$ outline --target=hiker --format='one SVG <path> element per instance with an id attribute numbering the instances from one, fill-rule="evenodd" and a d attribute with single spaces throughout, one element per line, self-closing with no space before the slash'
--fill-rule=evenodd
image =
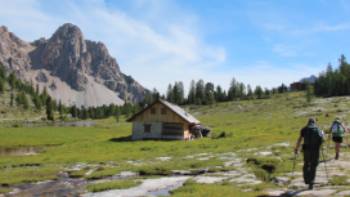
<path id="1" fill-rule="evenodd" d="M 299 149 L 300 145 L 303 139 L 303 144 L 302 148 L 304 157 L 303 176 L 305 184 L 309 184 L 309 189 L 312 190 L 313 188 L 315 178 L 316 174 L 316 169 L 318 165 L 319 161 L 320 147 L 323 141 L 323 133 L 316 125 L 316 121 L 314 118 L 310 118 L 308 121 L 307 125 L 303 128 L 301 129 L 299 138 L 298 138 L 294 152 L 297 156 Z"/>
<path id="2" fill-rule="evenodd" d="M 343 142 L 344 132 L 345 134 L 346 129 L 342 123 L 341 122 L 339 118 L 336 118 L 333 122 L 331 126 L 330 131 L 332 135 L 330 135 L 330 137 L 332 136 L 332 139 L 335 144 L 335 151 L 336 155 L 335 156 L 335 160 L 338 160 L 339 158 L 340 147 L 342 142 Z"/>

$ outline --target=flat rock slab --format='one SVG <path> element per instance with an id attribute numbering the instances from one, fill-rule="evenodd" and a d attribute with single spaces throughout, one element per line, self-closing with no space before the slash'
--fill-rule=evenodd
<path id="1" fill-rule="evenodd" d="M 241 175 L 245 174 L 239 171 L 227 171 L 225 172 L 218 172 L 213 174 L 217 175 L 231 177 L 243 176 Z"/>
<path id="2" fill-rule="evenodd" d="M 148 179 L 144 181 L 141 185 L 134 187 L 126 189 L 120 189 L 94 193 L 88 193 L 82 196 L 87 197 L 127 197 L 160 196 L 164 196 L 169 195 L 169 192 L 182 186 L 186 180 L 187 180 L 191 177 L 185 176 L 181 176 L 177 177 L 169 177 L 154 179 Z"/>
<path id="3" fill-rule="evenodd" d="M 255 155 L 264 156 L 271 156 L 273 153 L 270 151 L 263 151 L 255 153 Z"/>
<path id="4" fill-rule="evenodd" d="M 156 159 L 160 161 L 168 161 L 172 159 L 171 157 L 157 157 Z"/>
<path id="5" fill-rule="evenodd" d="M 228 179 L 224 177 L 220 177 L 206 176 L 198 176 L 193 179 L 193 180 L 198 183 L 211 184 L 222 182 L 223 180 Z"/>
<path id="6" fill-rule="evenodd" d="M 238 184 L 252 185 L 256 185 L 262 183 L 262 181 L 258 180 L 254 174 L 245 174 L 247 175 L 239 176 L 241 177 L 231 179 L 230 182 L 232 182 Z"/>
<path id="7" fill-rule="evenodd" d="M 321 189 L 319 190 L 310 190 L 299 193 L 297 196 L 307 196 L 314 197 L 327 196 L 331 196 L 336 193 L 336 190 L 332 189 Z"/>
<path id="8" fill-rule="evenodd" d="M 336 194 L 336 196 L 350 196 L 350 190 L 345 190 L 347 191 L 342 191 Z"/>
<path id="9" fill-rule="evenodd" d="M 264 192 L 267 196 L 280 196 L 286 192 L 287 191 L 281 190 L 268 190 Z"/>

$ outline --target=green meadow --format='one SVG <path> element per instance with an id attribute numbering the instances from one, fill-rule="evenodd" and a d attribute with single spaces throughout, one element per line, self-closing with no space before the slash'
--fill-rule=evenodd
<path id="1" fill-rule="evenodd" d="M 123 171 L 133 171 L 145 176 L 160 176 L 170 174 L 171 170 L 179 170 L 208 168 L 214 171 L 216 166 L 223 165 L 223 162 L 215 157 L 205 160 L 183 159 L 188 156 L 203 153 L 214 153 L 239 152 L 244 159 L 253 158 L 263 163 L 273 164 L 276 168 L 272 175 L 292 170 L 291 156 L 293 147 L 300 130 L 310 116 L 316 117 L 322 129 L 326 129 L 337 115 L 347 121 L 349 117 L 350 97 L 338 97 L 330 99 L 315 98 L 311 104 L 307 104 L 303 92 L 277 95 L 270 99 L 235 101 L 215 104 L 211 106 L 186 106 L 186 109 L 212 130 L 212 137 L 190 141 L 133 141 L 127 140 L 131 133 L 131 124 L 123 120 L 116 122 L 113 118 L 96 121 L 96 125 L 91 127 L 56 127 L 52 126 L 34 127 L 10 127 L 5 123 L 0 129 L 0 185 L 10 187 L 18 184 L 46 180 L 56 179 L 61 171 L 68 172 L 71 177 L 79 177 L 94 180 L 110 176 Z M 214 192 L 228 193 L 240 191 L 230 184 L 214 184 L 207 186 L 190 182 L 183 187 L 174 191 L 173 196 L 210 196 Z M 273 156 L 260 158 L 244 151 L 250 148 L 261 148 L 281 142 L 287 142 L 291 144 L 290 148 L 282 148 L 275 152 L 283 159 L 276 161 Z M 257 165 L 247 163 L 247 165 L 266 185 L 270 186 L 268 175 Z M 99 191 L 105 188 L 118 188 L 122 185 L 132 185 L 136 183 L 131 181 L 124 183 L 113 183 L 88 187 L 90 191 Z M 68 167 L 81 163 L 100 166 L 90 174 L 86 174 L 90 167 L 78 171 L 70 172 Z M 256 194 L 260 190 L 258 186 L 254 191 L 244 193 L 248 196 Z M 158 157 L 171 157 L 171 161 L 159 161 Z M 34 154 L 25 154 L 26 150 L 34 150 Z M 229 170 L 222 167 L 220 170 Z"/>

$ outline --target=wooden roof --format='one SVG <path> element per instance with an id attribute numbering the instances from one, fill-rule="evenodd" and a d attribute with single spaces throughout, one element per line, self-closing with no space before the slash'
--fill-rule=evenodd
<path id="1" fill-rule="evenodd" d="M 148 109 L 149 109 L 157 103 L 160 103 L 167 107 L 170 110 L 175 113 L 179 116 L 184 120 L 189 123 L 197 124 L 201 122 L 195 118 L 195 117 L 188 113 L 182 108 L 177 105 L 161 99 L 159 99 L 138 112 L 128 119 L 126 120 L 130 122 L 132 121 L 138 116 L 143 113 Z"/>

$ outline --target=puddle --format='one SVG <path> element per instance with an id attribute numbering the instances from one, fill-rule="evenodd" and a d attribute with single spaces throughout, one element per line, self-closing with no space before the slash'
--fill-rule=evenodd
<path id="1" fill-rule="evenodd" d="M 84 194 L 84 186 L 86 183 L 86 181 L 82 179 L 61 178 L 57 180 L 46 181 L 37 183 L 28 184 L 24 184 L 18 187 L 12 192 L 11 192 L 5 195 L 11 197 L 24 196 L 22 197 L 37 196 L 80 196 L 83 192 Z"/>
<path id="2" fill-rule="evenodd" d="M 0 148 L 0 156 L 27 156 L 36 155 L 44 151 L 44 149 L 39 147 L 18 147 L 14 148 L 10 147 L 12 148 Z"/>

